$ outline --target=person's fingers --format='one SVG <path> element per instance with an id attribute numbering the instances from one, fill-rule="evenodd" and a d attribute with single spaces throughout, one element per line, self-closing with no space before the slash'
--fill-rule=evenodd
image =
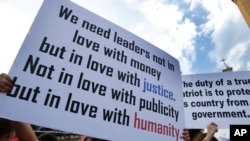
<path id="1" fill-rule="evenodd" d="M 212 125 L 217 127 L 219 125 L 215 124 L 217 123 L 211 122 L 211 126 Z"/>
<path id="2" fill-rule="evenodd" d="M 219 131 L 218 130 L 218 125 L 215 123 L 213 122 L 211 123 L 214 127 L 215 132 Z"/>
<path id="3" fill-rule="evenodd" d="M 183 140 L 186 141 L 190 141 L 192 139 L 188 136 L 183 135 Z"/>
<path id="4" fill-rule="evenodd" d="M 216 123 L 212 122 L 209 124 L 208 123 L 208 127 L 218 127 L 218 125 Z"/>
<path id="5" fill-rule="evenodd" d="M 183 140 L 186 141 L 190 141 L 190 139 L 189 132 L 187 128 L 184 128 L 183 131 L 182 136 L 183 134 Z"/>
<path id="6" fill-rule="evenodd" d="M 4 92 L 3 93 L 10 91 L 12 87 L 12 80 L 7 74 L 3 73 L 1 74 L 0 75 L 0 92 Z"/>
<path id="7" fill-rule="evenodd" d="M 4 73 L 1 73 L 0 75 L 4 78 L 9 81 L 11 81 L 13 80 L 9 77 L 10 76 Z"/>
<path id="8" fill-rule="evenodd" d="M 208 132 L 210 132 L 214 134 L 215 133 L 218 131 L 218 125 L 216 123 L 212 122 L 209 124 L 208 124 L 207 128 Z"/>

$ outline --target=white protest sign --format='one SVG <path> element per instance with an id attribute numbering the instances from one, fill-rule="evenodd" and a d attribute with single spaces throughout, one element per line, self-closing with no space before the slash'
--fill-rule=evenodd
<path id="1" fill-rule="evenodd" d="M 243 71 L 241 72 L 235 72 L 217 73 L 205 74 L 183 75 L 182 78 L 183 84 L 182 82 L 183 89 L 184 103 L 185 119 L 186 127 L 191 128 L 204 128 L 212 121 L 218 124 L 219 128 L 223 128 L 228 129 L 230 124 L 249 124 L 250 114 L 250 77 L 250 71 Z"/>
<path id="2" fill-rule="evenodd" d="M 184 114 L 179 63 L 176 59 L 149 43 L 121 28 L 69 1 L 53 0 L 45 0 L 22 46 L 11 68 L 10 74 L 14 81 L 13 89 L 6 95 L 1 95 L 0 112 L 3 117 L 26 122 L 33 124 L 79 134 L 92 136 L 105 139 L 120 141 L 135 141 L 142 140 L 146 141 L 157 140 L 180 140 L 181 133 L 184 126 Z"/>

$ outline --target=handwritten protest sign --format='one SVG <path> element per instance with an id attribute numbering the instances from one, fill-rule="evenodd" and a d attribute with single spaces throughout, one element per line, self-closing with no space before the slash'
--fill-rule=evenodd
<path id="1" fill-rule="evenodd" d="M 33 124 L 74 133 L 112 140 L 120 141 L 157 140 L 180 140 L 181 132 L 184 125 L 184 114 L 180 70 L 178 61 L 174 58 L 156 47 L 121 28 L 69 1 L 49 0 L 45 0 L 22 46 L 15 60 L 9 73 L 13 79 L 14 83 L 13 89 L 6 95 L 1 95 L 0 112 L 2 117 L 31 123 Z"/>
<path id="2" fill-rule="evenodd" d="M 183 90 L 185 113 L 186 127 L 191 128 L 204 128 L 210 121 L 216 122 L 219 126 L 219 128 L 227 128 L 228 130 L 230 124 L 249 124 L 250 114 L 250 87 L 250 71 L 243 71 L 241 72 L 213 73 L 209 74 L 202 74 L 186 75 L 182 76 L 183 83 Z"/>

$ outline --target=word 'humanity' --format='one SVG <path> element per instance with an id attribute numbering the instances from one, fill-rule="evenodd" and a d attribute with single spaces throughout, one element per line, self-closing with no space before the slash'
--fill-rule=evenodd
<path id="1" fill-rule="evenodd" d="M 170 123 L 168 125 L 164 124 L 156 123 L 158 122 L 151 121 L 141 118 L 140 119 L 137 113 L 138 112 L 135 112 L 134 119 L 134 128 L 136 128 L 140 130 L 144 130 L 146 131 L 155 133 L 168 136 L 171 137 L 175 137 L 177 141 L 178 140 L 180 131 L 181 130 L 175 127 L 175 126 Z"/>

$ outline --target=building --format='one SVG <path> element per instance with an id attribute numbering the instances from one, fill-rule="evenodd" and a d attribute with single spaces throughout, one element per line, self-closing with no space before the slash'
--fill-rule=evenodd
<path id="1" fill-rule="evenodd" d="M 225 62 L 226 59 L 222 58 L 221 62 L 222 61 L 224 63 L 225 67 L 222 71 L 223 72 L 232 72 L 233 70 L 233 68 L 228 66 Z"/>
<path id="2" fill-rule="evenodd" d="M 240 11 L 248 26 L 250 29 L 250 0 L 232 0 L 238 7 Z"/>

